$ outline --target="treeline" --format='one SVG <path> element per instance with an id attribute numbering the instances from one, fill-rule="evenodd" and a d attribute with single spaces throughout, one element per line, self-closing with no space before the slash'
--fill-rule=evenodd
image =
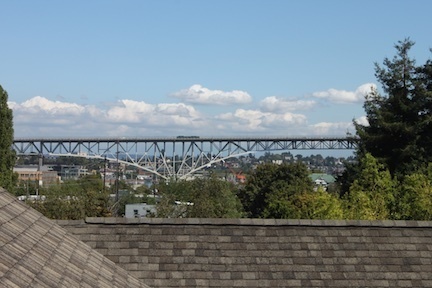
<path id="1" fill-rule="evenodd" d="M 139 187 L 135 190 L 123 181 L 119 181 L 109 187 L 104 186 L 104 182 L 100 175 L 86 175 L 77 180 L 68 180 L 62 183 L 39 187 L 37 197 L 29 197 L 26 201 L 29 205 L 36 209 L 47 217 L 52 219 L 73 220 L 84 219 L 87 217 L 110 217 L 123 216 L 125 213 L 125 205 L 129 204 L 145 202 L 149 204 L 156 204 L 155 199 L 149 196 L 152 190 L 144 186 Z M 17 196 L 27 196 L 18 190 Z"/>
<path id="2" fill-rule="evenodd" d="M 424 170 L 407 175 L 400 180 L 392 176 L 388 169 L 368 152 L 361 160 L 359 164 L 360 170 L 357 179 L 353 181 L 347 192 L 343 193 L 339 184 L 326 191 L 321 187 L 315 188 L 309 176 L 309 171 L 303 163 L 267 164 L 261 164 L 252 173 L 248 174 L 245 186 L 236 186 L 228 182 L 213 177 L 188 181 L 171 182 L 160 187 L 161 201 L 158 205 L 158 217 L 217 217 L 226 218 L 237 217 L 291 219 L 352 219 L 375 220 L 381 219 L 406 220 L 432 220 L 432 165 Z M 184 205 L 173 205 L 174 201 L 182 202 Z"/>
<path id="3" fill-rule="evenodd" d="M 361 173 L 344 194 L 339 183 L 326 191 L 321 187 L 314 187 L 305 163 L 285 163 L 280 165 L 269 163 L 260 165 L 248 175 L 244 185 L 236 185 L 213 175 L 188 181 L 182 180 L 161 183 L 151 188 L 142 187 L 137 191 L 120 195 L 118 200 L 109 196 L 116 193 L 115 186 L 104 190 L 102 179 L 98 176 L 86 176 L 79 180 L 71 181 L 41 189 L 39 194 L 44 196 L 44 201 L 29 201 L 28 203 L 48 217 L 56 219 L 82 219 L 86 217 L 100 217 L 123 216 L 125 204 L 144 202 L 156 205 L 157 211 L 155 217 L 184 218 L 238 218 L 243 217 L 258 218 L 313 219 L 357 219 L 374 220 L 379 219 L 432 220 L 432 167 L 407 175 L 400 180 L 392 176 L 389 170 L 368 152 L 359 163 Z M 119 182 L 122 191 L 134 191 L 123 182 Z M 157 203 L 153 197 L 147 196 L 157 192 Z M 138 194 L 145 197 L 134 197 Z"/>
<path id="4" fill-rule="evenodd" d="M 109 198 L 110 190 L 104 189 L 103 182 L 99 176 L 95 175 L 89 175 L 77 180 L 66 181 L 61 184 L 57 184 L 46 187 L 40 187 L 38 191 L 38 197 L 36 200 L 32 199 L 25 201 L 30 205 L 49 218 L 54 219 L 60 219 L 64 220 L 69 219 L 75 220 L 80 219 L 85 219 L 85 217 L 108 217 L 113 216 L 114 203 Z"/>

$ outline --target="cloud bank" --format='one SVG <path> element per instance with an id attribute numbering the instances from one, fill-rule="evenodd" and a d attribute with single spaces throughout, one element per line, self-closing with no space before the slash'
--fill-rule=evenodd
<path id="1" fill-rule="evenodd" d="M 327 100 L 332 102 L 339 103 L 360 103 L 364 102 L 366 95 L 370 93 L 372 90 L 376 88 L 376 85 L 372 83 L 367 83 L 360 86 L 354 91 L 349 91 L 333 89 L 333 88 L 326 91 L 316 92 L 312 94 L 312 96 L 318 98 Z"/>
<path id="2" fill-rule="evenodd" d="M 227 92 L 219 90 L 211 90 L 200 85 L 196 84 L 187 89 L 184 89 L 178 92 L 172 93 L 171 96 L 179 99 L 187 103 L 201 104 L 210 105 L 225 105 L 242 104 L 246 104 L 252 102 L 252 97 L 246 92 L 238 90 L 235 90 Z"/>
<path id="3" fill-rule="evenodd" d="M 261 101 L 260 106 L 263 111 L 270 112 L 294 111 L 303 110 L 309 110 L 315 106 L 317 102 L 313 100 L 294 100 L 279 98 L 275 96 L 270 96 L 272 97 L 267 97 Z"/>
<path id="4" fill-rule="evenodd" d="M 21 103 L 11 102 L 7 103 L 14 113 L 14 121 L 15 137 L 140 137 L 188 135 L 217 136 L 279 136 L 344 135 L 348 132 L 353 132 L 352 115 L 345 121 L 338 120 L 334 122 L 324 119 L 315 123 L 310 123 L 311 115 L 318 115 L 322 112 L 317 108 L 320 101 L 326 101 L 335 107 L 349 103 L 359 102 L 364 93 L 368 92 L 373 85 L 368 83 L 360 86 L 354 92 L 332 89 L 322 92 L 313 93 L 314 99 L 291 99 L 282 97 L 270 96 L 255 104 L 251 103 L 252 98 L 248 93 L 236 90 L 229 92 L 217 90 L 212 91 L 199 85 L 194 85 L 187 89 L 174 93 L 175 97 L 183 101 L 179 103 L 164 103 L 154 104 L 128 99 L 123 99 L 113 103 L 106 103 L 85 105 L 63 101 L 53 101 L 41 96 L 36 96 Z M 200 110 L 203 106 L 193 104 L 205 104 L 218 108 L 223 104 L 223 111 L 212 113 Z M 363 116 L 356 118 L 357 123 L 367 124 L 367 118 Z M 248 109 L 235 107 L 247 103 L 254 108 Z"/>

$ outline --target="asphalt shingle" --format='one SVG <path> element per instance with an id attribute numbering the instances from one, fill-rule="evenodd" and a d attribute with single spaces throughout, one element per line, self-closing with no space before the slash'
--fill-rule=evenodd
<path id="1" fill-rule="evenodd" d="M 228 219 L 154 219 L 88 218 L 84 221 L 51 221 L 19 201 L 5 191 L 0 189 L 0 287 L 147 287 L 144 282 L 153 287 L 407 287 L 432 287 L 432 222 L 402 221 L 371 221 Z"/>
<path id="2" fill-rule="evenodd" d="M 95 249 L 153 287 L 432 287 L 432 222 L 398 221 L 273 220 L 255 219 L 119 219 L 89 218 L 85 221 L 59 221 L 58 223 L 68 229 Z"/>
<path id="3" fill-rule="evenodd" d="M 123 287 L 149 287 L 139 280 L 131 276 L 129 272 L 112 262 L 54 222 L 46 218 L 38 212 L 16 199 L 5 190 L 0 188 L 0 287 Z"/>

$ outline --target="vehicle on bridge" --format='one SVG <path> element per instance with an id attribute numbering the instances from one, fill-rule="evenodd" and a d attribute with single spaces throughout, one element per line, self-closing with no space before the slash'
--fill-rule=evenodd
<path id="1" fill-rule="evenodd" d="M 185 136 L 181 135 L 176 137 L 178 138 L 176 139 L 198 139 L 201 137 L 197 136 Z"/>

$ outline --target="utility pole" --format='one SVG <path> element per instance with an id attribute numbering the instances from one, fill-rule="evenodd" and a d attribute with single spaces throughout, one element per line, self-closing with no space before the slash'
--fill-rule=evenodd
<path id="1" fill-rule="evenodd" d="M 104 164 L 103 179 L 103 194 L 105 194 L 106 184 L 106 171 L 107 167 L 106 163 L 107 161 L 106 156 L 105 154 L 104 160 Z"/>
<path id="2" fill-rule="evenodd" d="M 116 157 L 117 161 L 117 169 L 116 184 L 115 191 L 116 189 L 115 198 L 115 216 L 118 217 L 119 215 L 118 216 L 119 206 L 118 208 L 119 202 L 119 181 L 120 177 L 119 160 L 119 152 L 117 147 Z"/>

